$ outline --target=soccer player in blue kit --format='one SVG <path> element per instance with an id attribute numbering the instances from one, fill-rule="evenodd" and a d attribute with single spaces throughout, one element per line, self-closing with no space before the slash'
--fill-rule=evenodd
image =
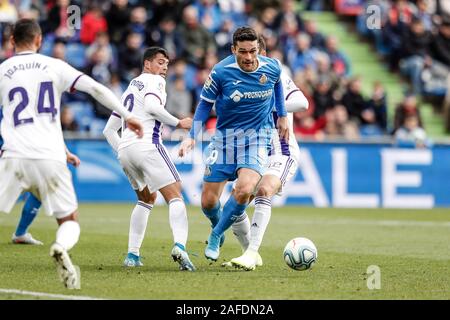
<path id="1" fill-rule="evenodd" d="M 183 141 L 178 154 L 182 157 L 195 146 L 195 136 L 206 121 L 213 106 L 215 106 L 217 117 L 216 132 L 209 147 L 210 152 L 206 165 L 201 201 L 202 211 L 211 221 L 213 229 L 208 239 L 208 244 L 205 250 L 205 257 L 216 262 L 220 253 L 220 246 L 223 242 L 225 231 L 242 216 L 252 194 L 263 172 L 267 159 L 274 123 L 272 112 L 274 104 L 278 115 L 277 126 L 280 138 L 288 142 L 289 136 L 287 113 L 285 109 L 282 85 L 280 80 L 281 68 L 279 61 L 263 56 L 258 56 L 258 35 L 251 27 L 240 27 L 233 34 L 232 54 L 215 65 L 203 87 L 200 101 L 194 116 L 194 125 L 190 132 L 190 136 Z M 226 183 L 237 179 L 235 190 L 221 210 L 220 196 Z"/>

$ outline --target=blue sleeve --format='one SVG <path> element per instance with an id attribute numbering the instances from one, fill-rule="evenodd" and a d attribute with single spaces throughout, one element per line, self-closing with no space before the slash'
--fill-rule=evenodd
<path id="1" fill-rule="evenodd" d="M 276 107 L 278 117 L 283 117 L 287 116 L 286 108 L 285 107 L 283 89 L 282 82 L 280 79 L 275 85 L 274 89 L 275 93 L 275 109 Z"/>
<path id="2" fill-rule="evenodd" d="M 204 99 L 200 99 L 200 102 L 196 109 L 194 116 L 193 123 L 192 127 L 189 133 L 190 137 L 194 140 L 198 133 L 202 131 L 204 125 L 208 119 L 209 117 L 210 112 L 214 104 L 206 101 Z"/>

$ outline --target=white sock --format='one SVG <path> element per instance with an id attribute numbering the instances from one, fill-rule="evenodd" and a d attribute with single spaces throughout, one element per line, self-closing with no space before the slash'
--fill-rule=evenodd
<path id="1" fill-rule="evenodd" d="M 240 216 L 238 221 L 234 222 L 231 227 L 234 235 L 235 235 L 241 246 L 243 251 L 244 251 L 248 248 L 250 240 L 250 222 L 247 214 L 244 211 L 244 213 L 241 217 Z"/>
<path id="2" fill-rule="evenodd" d="M 250 231 L 250 240 L 249 249 L 254 251 L 258 251 L 262 241 L 263 237 L 271 216 L 271 202 L 270 198 L 259 196 L 255 197 L 255 211 L 252 220 Z"/>
<path id="3" fill-rule="evenodd" d="M 184 246 L 186 246 L 187 239 L 188 235 L 188 222 L 186 208 L 185 204 L 183 200 L 178 198 L 173 198 L 169 203 L 169 220 L 173 235 L 174 243 L 178 243 Z"/>
<path id="4" fill-rule="evenodd" d="M 62 246 L 66 251 L 68 251 L 78 242 L 80 234 L 80 227 L 77 221 L 70 220 L 62 223 L 59 227 L 56 234 L 56 242 Z"/>
<path id="5" fill-rule="evenodd" d="M 138 201 L 131 214 L 129 232 L 128 252 L 132 253 L 140 257 L 140 248 L 144 239 L 149 215 L 153 207 L 154 206 L 141 201 Z"/>

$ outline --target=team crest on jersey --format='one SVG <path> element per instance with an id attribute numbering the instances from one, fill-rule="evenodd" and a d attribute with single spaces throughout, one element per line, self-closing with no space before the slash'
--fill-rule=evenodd
<path id="1" fill-rule="evenodd" d="M 209 89 L 210 86 L 212 82 L 212 78 L 211 77 L 207 77 L 209 78 L 205 81 L 204 85 L 205 89 Z"/>
<path id="2" fill-rule="evenodd" d="M 158 85 L 158 89 L 160 92 L 164 92 L 163 91 L 164 86 L 163 83 L 160 82 Z"/>
<path id="3" fill-rule="evenodd" d="M 260 78 L 259 80 L 260 84 L 264 84 L 267 83 L 268 79 L 268 77 L 263 73 Z"/>

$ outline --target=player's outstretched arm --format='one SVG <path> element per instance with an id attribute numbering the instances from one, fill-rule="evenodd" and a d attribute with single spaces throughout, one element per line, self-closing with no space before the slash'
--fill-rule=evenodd
<path id="1" fill-rule="evenodd" d="M 118 130 L 120 130 L 122 126 L 122 121 L 119 115 L 113 112 L 107 122 L 103 131 L 103 135 L 104 135 L 107 141 L 112 148 L 117 153 L 118 146 L 120 141 L 120 137 L 118 133 Z"/>
<path id="2" fill-rule="evenodd" d="M 193 125 L 189 133 L 189 137 L 183 140 L 179 149 L 179 156 L 182 157 L 186 155 L 195 145 L 195 137 L 197 136 L 198 132 L 202 130 L 203 126 L 206 122 L 209 117 L 210 112 L 213 106 L 213 103 L 208 102 L 202 99 L 201 98 L 199 105 L 198 105 L 194 115 Z"/>
<path id="3" fill-rule="evenodd" d="M 298 89 L 294 91 L 288 95 L 288 99 L 285 102 L 286 111 L 289 112 L 298 112 L 303 110 L 307 110 L 309 107 L 309 103 L 308 101 L 302 92 Z"/>
<path id="4" fill-rule="evenodd" d="M 83 75 L 78 79 L 74 85 L 75 89 L 81 91 L 85 92 L 89 94 L 95 99 L 103 105 L 108 108 L 120 115 L 124 119 L 126 120 L 128 128 L 133 131 L 141 138 L 143 135 L 143 128 L 141 123 L 138 119 L 134 118 L 132 114 L 123 107 L 120 102 L 115 96 L 114 93 L 107 88 L 103 85 L 97 82 L 87 75 Z"/>
<path id="5" fill-rule="evenodd" d="M 287 118 L 287 114 L 285 106 L 284 99 L 283 89 L 281 81 L 279 81 L 274 85 L 275 101 L 275 107 L 278 115 L 277 126 L 280 138 L 286 141 L 290 140 L 289 139 L 289 122 Z"/>

